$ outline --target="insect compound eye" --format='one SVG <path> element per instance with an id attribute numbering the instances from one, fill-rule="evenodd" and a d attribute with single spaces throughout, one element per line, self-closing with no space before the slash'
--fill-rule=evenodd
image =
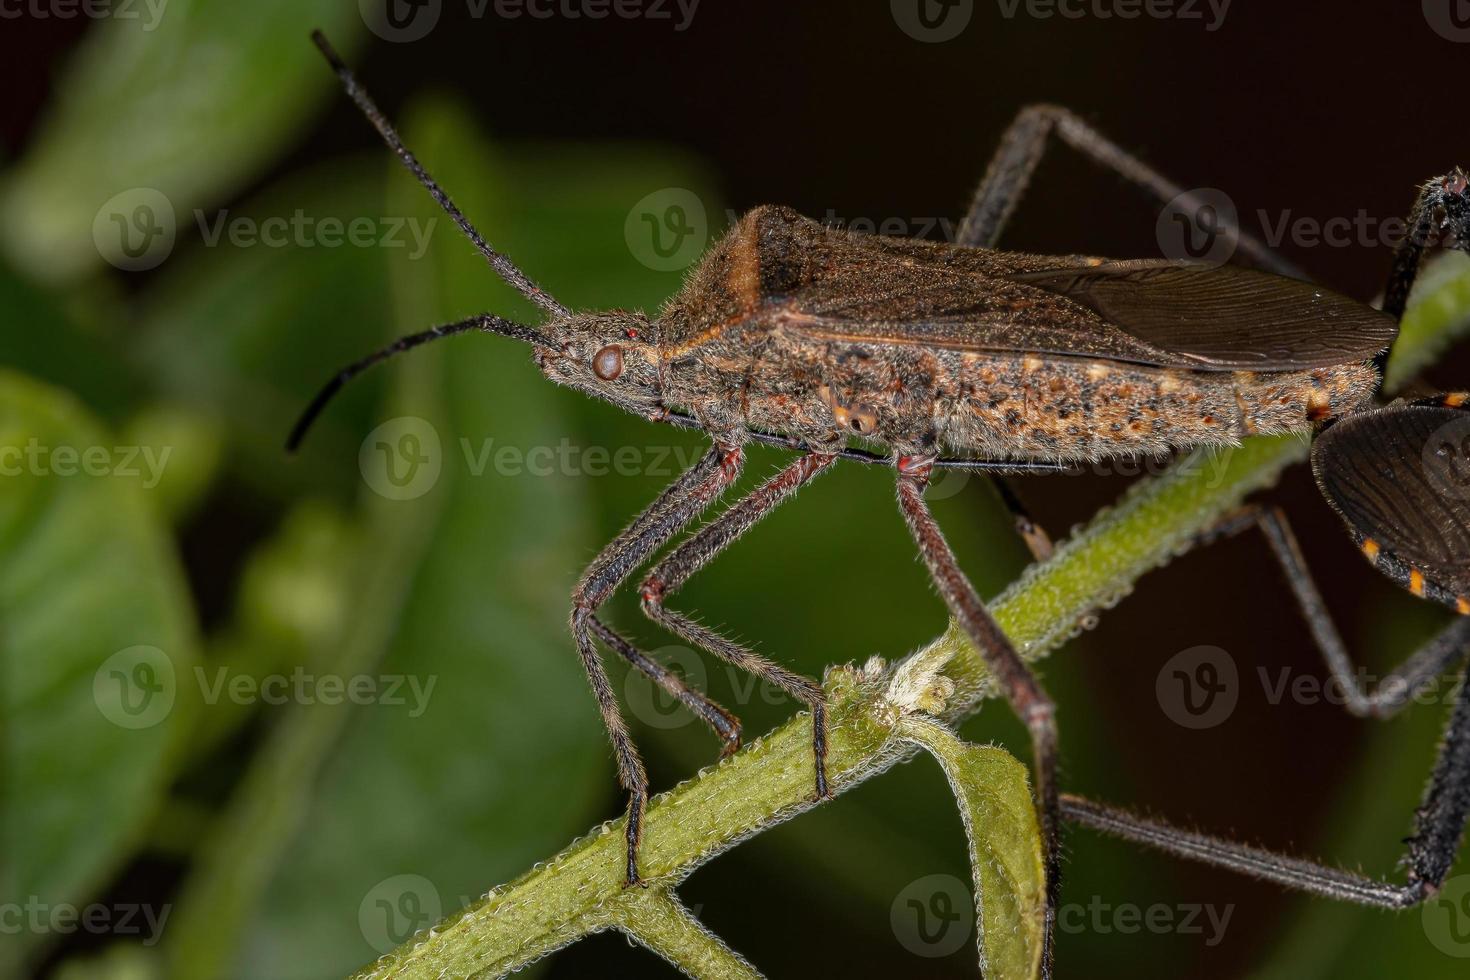
<path id="1" fill-rule="evenodd" d="M 601 379 L 607 381 L 612 381 L 617 379 L 623 371 L 623 351 L 620 346 L 613 344 L 604 347 L 597 352 L 592 361 L 592 367 L 595 374 Z"/>

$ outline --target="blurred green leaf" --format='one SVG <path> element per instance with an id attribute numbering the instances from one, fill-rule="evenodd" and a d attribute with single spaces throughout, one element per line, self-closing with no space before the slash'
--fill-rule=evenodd
<path id="1" fill-rule="evenodd" d="M 100 954 L 69 957 L 51 976 L 51 980 L 160 980 L 162 974 L 156 951 L 131 944 L 119 942 L 112 945 Z"/>
<path id="2" fill-rule="evenodd" d="M 170 466 L 164 469 L 157 487 L 157 505 L 161 513 L 177 524 L 190 515 L 213 481 L 220 461 L 222 436 L 219 425 L 205 413 L 172 406 L 152 405 L 130 418 L 123 431 L 124 440 L 134 444 L 170 447 Z"/>
<path id="3" fill-rule="evenodd" d="M 5 722 L 0 812 L 5 860 L 0 869 L 6 901 L 40 903 L 43 909 L 84 901 L 128 855 L 161 797 L 193 708 L 195 645 L 188 598 L 173 550 L 146 490 L 148 478 L 128 476 L 127 468 L 144 468 L 131 447 L 121 446 L 69 396 L 13 372 L 0 371 L 0 651 L 6 680 L 0 687 Z M 0 943 L 0 974 L 15 975 L 17 959 L 50 936 L 27 930 Z"/>
<path id="4" fill-rule="evenodd" d="M 23 279 L 8 263 L 0 259 L 0 308 L 5 311 L 5 329 L 0 330 L 0 362 L 37 380 L 65 387 L 94 410 L 113 420 L 119 419 L 145 386 L 132 362 L 125 357 L 112 335 L 89 329 L 77 321 L 56 297 Z"/>
<path id="5" fill-rule="evenodd" d="M 311 28 L 321 27 L 349 52 L 365 29 L 357 4 L 326 0 L 173 0 L 131 5 L 137 16 L 99 18 L 56 84 L 56 100 L 29 149 L 0 185 L 0 243 L 16 265 L 38 278 L 66 282 L 100 265 L 104 258 L 127 265 L 120 236 L 146 235 L 133 245 L 146 246 L 144 264 L 166 254 L 168 235 L 181 239 L 194 233 L 193 210 L 232 194 L 278 154 L 337 82 L 307 38 Z"/>
<path id="6" fill-rule="evenodd" d="M 394 331 L 384 271 L 385 256 L 400 257 L 414 246 L 318 245 L 316 233 L 289 236 L 280 248 L 258 241 L 236 246 L 223 233 L 216 246 L 190 249 L 170 261 L 141 305 L 142 332 L 136 351 L 162 396 L 221 420 L 229 437 L 227 459 L 232 474 L 254 489 L 277 496 L 323 481 L 343 490 L 354 486 L 358 443 L 383 392 L 381 377 L 370 376 L 346 390 L 297 458 L 286 456 L 282 445 L 297 414 L 326 379 Z M 319 230 L 325 222 L 373 221 L 377 243 L 389 228 L 382 191 L 384 161 L 378 156 L 349 159 L 293 176 L 242 205 L 227 217 L 257 227 L 301 213 Z M 405 231 L 391 240 L 413 240 Z"/>
<path id="7" fill-rule="evenodd" d="M 243 678 L 263 686 L 269 678 L 292 673 L 294 668 L 313 673 L 333 663 L 334 646 L 361 600 L 353 591 L 359 584 L 356 565 L 364 551 L 363 528 L 333 506 L 321 500 L 307 500 L 290 510 L 273 536 L 251 553 L 241 574 L 238 594 L 230 625 L 211 637 L 205 652 L 205 667 L 213 677 Z M 196 727 L 189 745 L 190 760 L 203 759 L 265 706 L 256 701 L 238 702 L 227 698 L 213 702 Z"/>
<path id="8" fill-rule="evenodd" d="M 1040 975 L 1045 925 L 1045 876 L 1040 835 L 1026 767 L 1001 748 L 965 744 L 940 724 L 916 716 L 905 719 L 899 730 L 931 753 L 941 765 L 959 804 L 969 842 L 976 903 L 980 964 L 985 980 L 1026 980 Z"/>

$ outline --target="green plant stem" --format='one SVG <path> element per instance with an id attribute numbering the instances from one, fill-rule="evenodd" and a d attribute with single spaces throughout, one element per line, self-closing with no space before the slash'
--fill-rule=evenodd
<path id="1" fill-rule="evenodd" d="M 691 975 L 711 980 L 759 980 L 760 974 L 746 961 L 705 928 L 667 889 L 652 888 L 632 893 L 630 899 L 619 903 L 622 907 L 619 928 L 642 945 L 680 967 Z"/>
<path id="2" fill-rule="evenodd" d="M 1170 561 L 1250 494 L 1274 483 L 1284 468 L 1305 458 L 1308 442 L 1300 437 L 1251 438 L 1235 449 L 1192 454 L 1158 477 L 1141 480 L 1042 563 L 1031 567 L 990 605 L 997 620 L 1026 660 L 1038 660 L 1086 626 L 1089 618 L 1119 601 L 1143 574 Z M 623 820 L 607 823 L 543 864 L 453 915 L 356 975 L 361 979 L 501 976 L 589 933 L 615 927 L 627 929 L 666 958 L 698 976 L 748 975 L 699 972 L 698 964 L 719 962 L 723 946 L 679 908 L 681 922 L 657 921 L 661 907 L 651 904 L 628 913 L 623 880 Z M 640 868 L 657 889 L 670 889 L 696 868 L 751 835 L 813 807 L 810 717 L 802 713 L 735 755 L 655 799 L 648 810 Z M 982 700 L 997 693 L 979 653 L 952 623 L 946 632 L 889 671 L 879 663 L 829 668 L 825 686 L 831 700 L 829 778 L 837 794 L 896 764 L 915 750 L 897 734 L 903 715 L 923 710 L 953 724 L 974 712 Z M 1445 281 L 1410 310 L 1390 371 L 1391 378 L 1411 378 L 1470 321 L 1466 303 L 1445 302 L 1439 289 L 1470 297 L 1462 275 Z M 942 676 L 953 683 L 934 704 L 932 680 Z"/>

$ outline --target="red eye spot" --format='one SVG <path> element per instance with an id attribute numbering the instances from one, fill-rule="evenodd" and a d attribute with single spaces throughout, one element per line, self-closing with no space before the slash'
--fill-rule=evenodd
<path id="1" fill-rule="evenodd" d="M 615 344 L 604 347 L 595 354 L 592 363 L 593 372 L 601 379 L 607 381 L 614 381 L 623 372 L 623 353 L 622 348 Z"/>
<path id="2" fill-rule="evenodd" d="M 637 329 L 631 328 L 626 330 L 625 331 L 625 336 L 631 340 L 637 339 L 639 332 Z"/>

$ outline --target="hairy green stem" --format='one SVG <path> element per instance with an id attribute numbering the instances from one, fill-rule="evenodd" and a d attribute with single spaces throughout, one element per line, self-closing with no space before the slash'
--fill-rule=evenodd
<path id="1" fill-rule="evenodd" d="M 687 974 L 710 980 L 759 980 L 760 974 L 747 962 L 702 925 L 667 889 L 648 888 L 632 894 L 630 899 L 623 902 L 618 927 L 642 945 L 684 970 Z"/>
<path id="2" fill-rule="evenodd" d="M 624 890 L 622 820 L 606 823 L 543 864 L 457 913 L 359 973 L 359 979 L 501 976 L 591 932 L 619 927 L 694 976 L 752 976 L 750 969 L 667 895 L 645 900 Z M 1200 533 L 1307 454 L 1303 437 L 1252 438 L 1233 450 L 1194 453 L 1159 476 L 1141 480 L 1113 507 L 1101 513 L 1043 563 L 1033 566 L 992 602 L 992 613 L 1026 659 L 1038 660 L 1088 625 L 1090 619 L 1125 596 L 1139 577 L 1185 551 Z M 732 757 L 655 799 L 649 808 L 640 866 L 658 894 L 672 888 L 698 866 L 757 832 L 813 807 L 810 717 L 802 713 Z M 829 775 L 838 794 L 907 757 L 915 749 L 897 733 L 902 717 L 920 711 L 957 723 L 996 692 L 978 651 L 953 623 L 945 633 L 889 671 L 877 663 L 829 668 L 826 685 L 831 701 Z M 1410 379 L 1470 321 L 1470 274 L 1459 264 L 1460 275 L 1438 278 L 1434 290 L 1419 290 L 1394 353 L 1390 378 Z"/>

